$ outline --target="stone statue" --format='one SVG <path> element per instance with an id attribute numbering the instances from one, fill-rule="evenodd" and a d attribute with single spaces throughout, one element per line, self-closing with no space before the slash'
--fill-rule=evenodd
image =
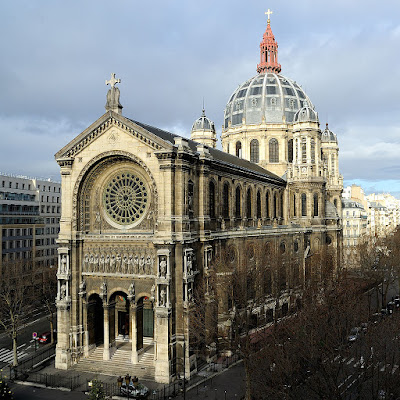
<path id="1" fill-rule="evenodd" d="M 164 289 L 161 289 L 160 294 L 160 306 L 165 307 L 166 305 L 166 293 Z"/>
<path id="2" fill-rule="evenodd" d="M 129 301 L 135 301 L 135 289 L 134 282 L 132 282 L 129 287 L 128 292 L 128 297 Z"/>
<path id="3" fill-rule="evenodd" d="M 190 275 L 192 272 L 192 255 L 193 254 L 189 253 L 187 255 L 187 273 Z"/>
<path id="4" fill-rule="evenodd" d="M 154 301 L 155 295 L 155 285 L 153 284 L 151 288 L 151 300 Z"/>
<path id="5" fill-rule="evenodd" d="M 89 256 L 87 252 L 84 257 L 84 261 L 83 263 L 85 272 L 86 271 L 88 271 L 89 265 Z"/>
<path id="6" fill-rule="evenodd" d="M 60 288 L 60 298 L 63 299 L 66 297 L 66 284 L 67 283 L 63 282 Z"/>
<path id="7" fill-rule="evenodd" d="M 145 259 L 143 255 L 140 257 L 139 264 L 139 273 L 143 273 L 144 275 L 145 271 Z"/>
<path id="8" fill-rule="evenodd" d="M 115 78 L 115 73 L 111 73 L 111 79 L 107 81 L 106 80 L 106 85 L 110 85 L 111 86 L 107 94 L 107 102 L 105 107 L 107 111 L 113 111 L 119 114 L 123 113 L 122 112 L 122 105 L 121 105 L 119 100 L 120 96 L 120 92 L 118 88 L 114 85 L 121 82 L 121 80 Z"/>
<path id="9" fill-rule="evenodd" d="M 128 257 L 125 253 L 122 259 L 121 268 L 121 272 L 125 274 L 128 273 Z"/>
<path id="10" fill-rule="evenodd" d="M 118 253 L 116 257 L 116 270 L 117 272 L 121 272 L 121 265 L 122 259 L 120 254 Z"/>
<path id="11" fill-rule="evenodd" d="M 138 255 L 135 255 L 134 260 L 134 272 L 135 274 L 139 273 L 139 268 L 138 270 L 139 263 L 139 259 Z"/>
<path id="12" fill-rule="evenodd" d="M 146 273 L 147 275 L 151 275 L 152 273 L 152 259 L 149 254 L 146 259 Z"/>
<path id="13" fill-rule="evenodd" d="M 134 273 L 133 266 L 133 258 L 132 254 L 130 254 L 127 262 L 128 264 L 128 273 L 132 274 Z"/>
<path id="14" fill-rule="evenodd" d="M 110 259 L 110 271 L 108 272 L 115 272 L 115 263 L 116 265 L 115 255 L 112 255 Z"/>
<path id="15" fill-rule="evenodd" d="M 63 274 L 67 273 L 67 259 L 65 254 L 64 253 L 61 257 L 60 264 L 61 262 L 60 268 L 60 272 Z"/>
<path id="16" fill-rule="evenodd" d="M 99 271 L 104 272 L 105 272 L 105 261 L 104 254 L 102 254 L 100 255 L 99 264 Z"/>
<path id="17" fill-rule="evenodd" d="M 160 258 L 160 276 L 165 277 L 167 272 L 167 263 L 165 255 Z"/>
<path id="18" fill-rule="evenodd" d="M 109 272 L 110 268 L 110 258 L 108 254 L 105 259 L 105 267 L 104 271 L 107 272 Z"/>
<path id="19" fill-rule="evenodd" d="M 103 282 L 100 287 L 100 296 L 104 301 L 107 297 L 107 286 L 106 282 Z"/>

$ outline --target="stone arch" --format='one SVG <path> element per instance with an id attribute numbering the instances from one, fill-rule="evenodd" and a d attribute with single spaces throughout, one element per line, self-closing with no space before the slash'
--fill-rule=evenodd
<path id="1" fill-rule="evenodd" d="M 99 154 L 87 163 L 80 173 L 75 183 L 73 191 L 72 208 L 72 226 L 74 230 L 84 230 L 82 225 L 84 217 L 83 213 L 84 205 L 81 196 L 85 189 L 85 186 L 90 184 L 94 179 L 105 169 L 115 162 L 116 160 L 127 161 L 131 161 L 143 169 L 149 178 L 151 183 L 149 188 L 151 193 L 151 206 L 149 213 L 153 212 L 153 221 L 156 221 L 158 210 L 158 199 L 156 182 L 150 170 L 144 162 L 138 157 L 131 153 L 119 150 L 110 151 Z"/>

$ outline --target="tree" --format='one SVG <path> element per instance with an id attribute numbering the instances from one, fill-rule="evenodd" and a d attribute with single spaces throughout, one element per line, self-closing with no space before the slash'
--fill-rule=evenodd
<path id="1" fill-rule="evenodd" d="M 91 388 L 88 394 L 88 399 L 91 400 L 105 400 L 105 395 L 103 385 L 104 384 L 100 381 L 95 379 L 91 381 Z"/>
<path id="2" fill-rule="evenodd" d="M 0 284 L 0 324 L 11 339 L 13 348 L 13 366 L 18 366 L 17 345 L 17 341 L 18 331 L 22 324 L 23 317 L 27 314 L 32 301 L 33 288 L 32 281 L 32 264 L 28 262 L 15 261 L 3 263 L 3 269 Z"/>
<path id="3" fill-rule="evenodd" d="M 56 307 L 55 300 L 57 293 L 57 285 L 56 274 L 52 275 L 42 276 L 42 284 L 40 290 L 40 297 L 41 303 L 45 306 L 47 313 L 47 318 L 49 322 L 50 326 L 51 338 L 51 343 L 55 342 L 54 341 L 54 328 L 56 311 L 57 311 Z"/>

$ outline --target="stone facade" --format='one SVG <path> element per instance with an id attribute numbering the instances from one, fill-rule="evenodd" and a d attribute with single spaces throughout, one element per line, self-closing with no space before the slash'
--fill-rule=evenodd
<path id="1" fill-rule="evenodd" d="M 111 359 L 121 340 L 130 342 L 132 365 L 137 365 L 148 344 L 154 349 L 154 380 L 166 383 L 183 374 L 188 378 L 195 369 L 191 348 L 189 328 L 195 289 L 204 284 L 206 301 L 213 302 L 222 284 L 210 281 L 211 272 L 220 277 L 248 267 L 267 271 L 262 291 L 262 301 L 255 317 L 265 323 L 296 308 L 305 287 L 318 275 L 318 280 L 327 279 L 337 271 L 341 248 L 341 221 L 332 202 L 337 193 L 330 194 L 325 165 L 320 158 L 321 138 L 318 121 L 299 118 L 294 126 L 295 151 L 294 162 L 285 161 L 274 173 L 257 164 L 215 148 L 215 132 L 203 115 L 199 125 L 195 124 L 192 133 L 202 144 L 124 117 L 114 75 L 107 98 L 106 113 L 55 155 L 61 169 L 63 197 L 59 239 L 58 339 L 56 354 L 56 368 L 67 369 L 86 356 L 97 346 L 103 346 L 103 360 Z M 232 305 L 225 290 L 218 296 L 216 329 L 223 340 L 228 337 Z M 331 269 L 326 276 L 313 269 L 313 255 L 329 253 Z M 279 262 L 272 266 L 272 255 L 279 252 Z"/>

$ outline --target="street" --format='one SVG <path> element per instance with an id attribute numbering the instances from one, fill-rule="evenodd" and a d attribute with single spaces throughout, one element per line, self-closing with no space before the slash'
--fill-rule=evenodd
<path id="1" fill-rule="evenodd" d="M 34 310 L 30 317 L 32 321 L 28 323 L 22 328 L 19 331 L 17 341 L 18 352 L 17 352 L 19 360 L 20 360 L 30 355 L 35 352 L 35 344 L 31 334 L 36 331 L 39 336 L 42 333 L 50 330 L 50 324 L 46 316 L 43 316 L 43 310 Z M 12 343 L 10 338 L 4 331 L 0 335 L 0 368 L 3 368 L 11 363 L 13 359 Z M 41 346 L 38 342 L 36 346 Z M 56 325 L 56 316 L 55 318 L 55 327 Z"/>

